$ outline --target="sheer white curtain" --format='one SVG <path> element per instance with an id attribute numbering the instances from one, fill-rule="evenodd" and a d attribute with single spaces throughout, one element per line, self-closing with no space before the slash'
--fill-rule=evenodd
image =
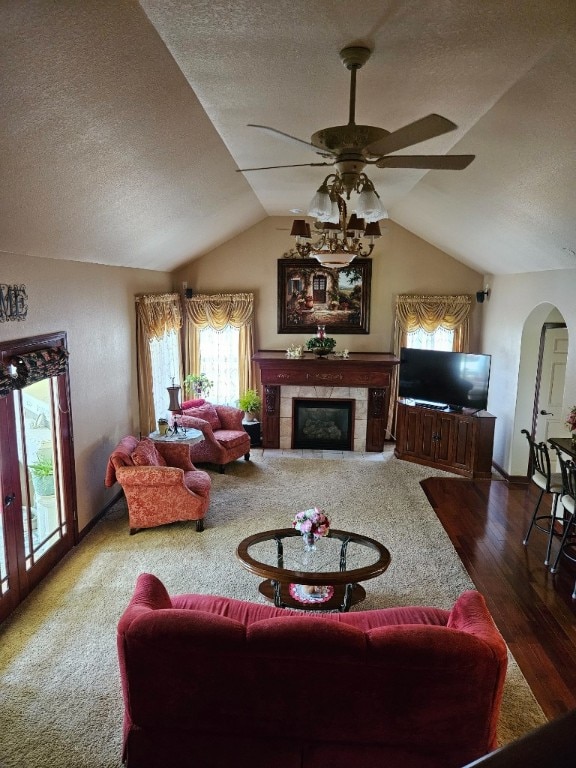
<path id="1" fill-rule="evenodd" d="M 406 346 L 411 348 L 437 350 L 438 351 L 453 351 L 454 335 L 454 331 L 440 326 L 435 331 L 428 333 L 422 328 L 406 334 Z"/>
<path id="2" fill-rule="evenodd" d="M 161 417 L 168 417 L 170 414 L 168 410 L 169 398 L 167 387 L 174 385 L 179 387 L 180 383 L 180 335 L 178 331 L 173 330 L 165 332 L 161 337 L 150 339 L 150 350 L 152 373 L 152 392 L 154 411 L 157 419 Z"/>
<path id="3" fill-rule="evenodd" d="M 199 331 L 200 347 L 199 352 L 200 372 L 204 373 L 214 384 L 209 395 L 210 401 L 215 403 L 236 406 L 240 388 L 239 373 L 239 329 L 230 325 L 221 330 L 217 331 L 210 327 L 203 328 Z"/>

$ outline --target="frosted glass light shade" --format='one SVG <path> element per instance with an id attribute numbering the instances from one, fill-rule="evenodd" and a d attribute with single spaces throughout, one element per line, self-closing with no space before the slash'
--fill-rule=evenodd
<path id="1" fill-rule="evenodd" d="M 308 211 L 308 215 L 322 221 L 329 221 L 332 216 L 332 201 L 326 184 L 323 184 L 316 192 L 310 204 Z"/>
<path id="2" fill-rule="evenodd" d="M 375 222 L 387 217 L 387 213 L 382 204 L 379 197 L 373 188 L 369 189 L 365 188 L 359 195 L 356 210 L 357 218 L 364 218 L 367 223 Z"/>

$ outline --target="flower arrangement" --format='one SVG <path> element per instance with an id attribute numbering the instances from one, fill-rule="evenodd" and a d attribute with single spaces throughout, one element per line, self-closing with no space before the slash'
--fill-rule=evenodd
<path id="1" fill-rule="evenodd" d="M 291 526 L 303 534 L 313 535 L 315 540 L 322 537 L 327 536 L 329 532 L 330 522 L 328 518 L 323 511 L 316 507 L 299 512 L 295 516 Z"/>
<path id="2" fill-rule="evenodd" d="M 325 336 L 321 338 L 317 336 L 310 339 L 306 342 L 307 349 L 317 353 L 319 352 L 328 353 L 332 351 L 336 345 L 336 342 L 334 338 Z"/>
<path id="3" fill-rule="evenodd" d="M 573 406 L 567 418 L 566 423 L 566 427 L 572 432 L 576 431 L 576 406 Z"/>

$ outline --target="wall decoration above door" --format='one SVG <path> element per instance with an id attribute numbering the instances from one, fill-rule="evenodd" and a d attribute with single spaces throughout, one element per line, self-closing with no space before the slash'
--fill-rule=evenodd
<path id="1" fill-rule="evenodd" d="M 340 269 L 330 269 L 322 266 L 315 259 L 278 259 L 278 333 L 315 333 L 318 324 L 326 325 L 326 333 L 369 334 L 369 317 L 372 261 L 368 259 L 362 261 L 356 260 L 348 266 Z"/>
<path id="2" fill-rule="evenodd" d="M 22 321 L 26 319 L 28 308 L 28 299 L 25 285 L 21 284 L 0 284 L 0 322 L 11 321 Z"/>

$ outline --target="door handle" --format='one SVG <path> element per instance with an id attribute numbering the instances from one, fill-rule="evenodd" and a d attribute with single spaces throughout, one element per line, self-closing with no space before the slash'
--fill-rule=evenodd
<path id="1" fill-rule="evenodd" d="M 553 416 L 554 414 L 550 412 L 548 412 L 542 409 L 540 412 L 540 415 L 545 416 L 549 415 Z"/>
<path id="2" fill-rule="evenodd" d="M 16 496 L 13 492 L 12 494 L 6 495 L 4 498 L 4 505 L 7 507 L 11 505 L 14 501 L 16 497 Z"/>

